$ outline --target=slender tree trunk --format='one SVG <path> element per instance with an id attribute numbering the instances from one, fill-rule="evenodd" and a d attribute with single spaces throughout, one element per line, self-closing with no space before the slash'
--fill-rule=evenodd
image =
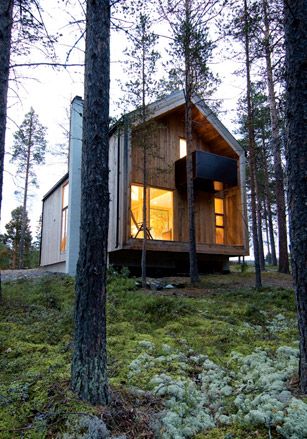
<path id="1" fill-rule="evenodd" d="M 147 239 L 147 147 L 146 142 L 142 138 L 143 146 L 143 207 L 143 234 L 142 257 L 141 263 L 142 281 L 142 287 L 146 289 L 146 261 Z M 144 125 L 146 121 L 146 115 L 145 111 L 146 109 L 145 92 L 146 94 L 145 87 L 146 82 L 145 71 L 145 51 L 143 45 L 142 52 L 142 121 Z"/>
<path id="2" fill-rule="evenodd" d="M 12 27 L 13 21 L 13 0 L 1 0 L 0 5 L 0 219 L 1 217 L 2 197 L 4 165 L 5 143 L 6 124 L 7 116 L 7 97 L 8 91 L 9 71 Z M 0 303 L 2 300 L 1 277 L 1 270 L 0 273 Z"/>
<path id="3" fill-rule="evenodd" d="M 271 55 L 270 32 L 270 26 L 267 13 L 267 0 L 263 0 L 263 9 L 265 29 L 265 54 L 266 64 L 267 84 L 269 95 L 269 101 L 271 121 L 272 138 L 275 178 L 275 189 L 277 209 L 278 230 L 279 256 L 278 271 L 284 273 L 289 273 L 288 242 L 287 235 L 286 214 L 285 201 L 284 178 L 281 157 L 281 144 L 279 132 L 277 108 L 275 95 L 273 73 Z"/>
<path id="4" fill-rule="evenodd" d="M 289 212 L 291 255 L 293 277 L 295 286 L 299 330 L 300 334 L 300 353 L 299 374 L 301 391 L 307 395 L 307 232 L 306 228 L 307 222 L 307 180 L 306 176 L 307 164 L 307 0 L 293 0 L 285 2 L 286 63 L 287 103 L 286 117 L 287 123 L 287 163 Z"/>
<path id="5" fill-rule="evenodd" d="M 20 240 L 19 251 L 19 269 L 23 269 L 24 267 L 25 240 L 25 236 L 27 223 L 27 200 L 28 192 L 29 176 L 30 164 L 32 144 L 33 118 L 33 114 L 31 114 L 29 129 L 29 137 L 27 140 L 28 145 L 27 152 L 27 158 L 25 176 L 24 194 L 23 203 L 22 217 L 21 228 Z"/>
<path id="6" fill-rule="evenodd" d="M 247 95 L 248 119 L 248 137 L 249 157 L 250 177 L 251 199 L 252 221 L 252 229 L 253 245 L 255 261 L 255 287 L 258 289 L 262 288 L 259 250 L 259 244 L 257 226 L 257 217 L 256 194 L 256 169 L 255 150 L 254 127 L 253 113 L 252 109 L 251 96 L 250 64 L 249 45 L 248 13 L 247 5 L 247 1 L 244 0 L 244 9 L 245 45 L 246 67 Z"/>
<path id="7" fill-rule="evenodd" d="M 264 216 L 265 228 L 266 240 L 268 252 L 267 255 L 268 255 L 267 259 L 267 263 L 271 265 L 272 263 L 271 249 L 271 245 L 269 235 L 268 217 L 267 214 L 266 200 L 264 198 L 264 205 L 263 203 L 264 208 L 264 212 L 263 210 Z"/>
<path id="8" fill-rule="evenodd" d="M 82 163 L 81 180 L 81 206 L 80 247 L 76 278 L 75 340 L 74 352 L 72 364 L 72 389 L 83 399 L 93 404 L 106 404 L 108 400 L 106 339 L 106 285 L 107 247 L 109 212 L 109 193 L 108 186 L 109 170 L 108 166 L 109 132 L 110 28 L 110 2 L 106 0 L 87 0 L 86 23 L 85 80 L 85 91 L 83 125 Z"/>
<path id="9" fill-rule="evenodd" d="M 259 191 L 258 189 L 259 187 L 257 183 L 257 192 L 256 190 L 257 196 L 257 225 L 258 231 L 259 247 L 259 251 L 260 267 L 261 271 L 265 271 L 265 266 L 264 249 L 263 244 L 262 225 L 262 214 L 261 203 L 259 199 Z"/>
<path id="10" fill-rule="evenodd" d="M 185 125 L 187 149 L 186 165 L 187 181 L 187 191 L 188 213 L 189 237 L 189 251 L 190 275 L 191 283 L 197 283 L 199 280 L 196 247 L 195 216 L 194 199 L 193 165 L 192 160 L 192 105 L 191 101 L 192 97 L 191 58 L 191 52 L 190 29 L 189 31 L 190 23 L 191 5 L 189 0 L 185 0 L 186 25 L 187 29 L 186 31 L 185 54 Z"/>
<path id="11" fill-rule="evenodd" d="M 273 266 L 277 266 L 277 260 L 275 246 L 275 241 L 273 224 L 272 215 L 272 209 L 270 197 L 269 181 L 268 164 L 265 147 L 264 140 L 264 136 L 262 133 L 262 145 L 264 174 L 265 194 L 265 208 L 267 213 L 269 230 L 270 240 L 271 247 L 270 245 L 272 261 L 271 261 Z"/>

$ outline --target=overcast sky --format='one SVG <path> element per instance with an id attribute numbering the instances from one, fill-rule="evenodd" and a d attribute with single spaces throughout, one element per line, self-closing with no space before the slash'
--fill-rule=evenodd
<path id="1" fill-rule="evenodd" d="M 21 204 L 21 200 L 15 195 L 16 187 L 15 167 L 9 163 L 9 154 L 12 144 L 13 134 L 31 107 L 36 111 L 42 124 L 48 128 L 48 146 L 50 150 L 57 144 L 68 143 L 64 132 L 69 126 L 69 108 L 71 100 L 77 95 L 83 97 L 83 73 L 82 68 L 73 68 L 57 70 L 47 67 L 38 67 L 34 68 L 20 68 L 16 70 L 19 77 L 18 85 L 12 81 L 9 93 L 9 102 L 5 166 L 1 226 L 1 231 L 4 232 L 4 226 L 10 219 L 12 210 Z M 216 96 L 222 100 L 222 111 L 219 116 L 222 121 L 231 131 L 234 127 L 232 120 L 234 119 L 237 99 L 244 88 L 244 81 L 232 74 L 239 67 L 231 61 L 222 61 L 220 56 L 215 58 L 215 63 L 211 66 L 214 71 L 218 72 L 222 82 Z M 42 197 L 63 175 L 67 170 L 65 158 L 46 155 L 46 164 L 37 169 L 39 188 L 32 190 L 28 208 L 32 229 L 36 227 L 42 208 Z M 57 50 L 60 62 L 64 62 L 69 46 L 74 43 L 78 30 L 66 23 L 80 17 L 78 7 L 70 7 L 70 12 L 59 14 L 59 0 L 48 0 L 46 22 L 51 32 L 60 31 L 63 35 Z M 120 89 L 117 79 L 123 79 L 123 68 L 119 61 L 123 59 L 122 52 L 126 45 L 125 35 L 113 31 L 111 37 L 111 115 L 118 112 L 116 103 L 120 96 Z M 14 63 L 45 61 L 40 51 L 35 51 L 25 60 L 24 58 L 14 59 Z M 81 50 L 75 50 L 71 58 L 70 62 L 83 62 L 83 54 Z M 166 38 L 159 41 L 162 46 L 166 44 Z M 164 29 L 159 29 L 163 33 Z"/>

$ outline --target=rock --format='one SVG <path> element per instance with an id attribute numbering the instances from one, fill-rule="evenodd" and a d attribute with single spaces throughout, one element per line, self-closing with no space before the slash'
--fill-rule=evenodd
<path id="1" fill-rule="evenodd" d="M 164 289 L 175 289 L 175 286 L 171 284 L 168 284 L 164 286 Z"/>

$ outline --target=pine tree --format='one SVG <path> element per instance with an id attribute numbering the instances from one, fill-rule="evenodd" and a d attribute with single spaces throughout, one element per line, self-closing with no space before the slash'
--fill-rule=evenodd
<path id="1" fill-rule="evenodd" d="M 292 270 L 295 288 L 300 338 L 300 356 L 299 369 L 300 387 L 303 394 L 307 394 L 307 270 L 306 266 L 307 252 L 307 233 L 306 229 L 307 219 L 307 181 L 306 177 L 307 161 L 307 126 L 306 122 L 307 104 L 307 0 L 294 0 L 285 2 L 285 30 L 286 52 L 287 106 L 287 159 L 288 191 L 290 234 Z"/>
<path id="2" fill-rule="evenodd" d="M 190 268 L 190 276 L 192 284 L 199 281 L 199 276 L 197 263 L 195 221 L 193 172 L 192 157 L 192 139 L 193 131 L 192 108 L 192 97 L 197 94 L 204 97 L 205 93 L 209 91 L 213 81 L 213 76 L 208 67 L 208 61 L 212 53 L 213 47 L 213 43 L 209 40 L 208 33 L 207 24 L 210 19 L 216 2 L 204 2 L 200 0 L 185 0 L 181 2 L 174 0 L 160 0 L 159 4 L 167 21 L 169 22 L 173 40 L 171 44 L 170 53 L 172 67 L 170 73 L 173 83 L 180 84 L 184 91 L 185 101 L 185 130 L 187 149 L 186 167 L 187 171 L 187 188 L 188 210 L 189 238 L 190 252 L 189 250 Z"/>
<path id="3" fill-rule="evenodd" d="M 38 187 L 36 177 L 35 166 L 44 163 L 46 146 L 46 128 L 40 123 L 37 115 L 31 107 L 30 112 L 26 115 L 24 120 L 18 130 L 14 135 L 14 142 L 11 162 L 16 163 L 17 165 L 17 176 L 23 180 L 23 207 L 24 217 L 22 222 L 19 251 L 19 268 L 24 268 L 24 251 L 26 224 L 26 216 L 29 191 L 30 185 Z"/>
<path id="4" fill-rule="evenodd" d="M 26 211 L 24 215 L 24 211 L 23 206 L 19 206 L 11 212 L 11 218 L 10 222 L 5 225 L 6 232 L 4 235 L 4 241 L 9 247 L 11 251 L 11 268 L 15 269 L 20 266 L 19 260 L 20 256 L 20 247 L 22 244 L 24 247 L 23 254 L 24 262 L 27 266 L 30 265 L 30 252 L 31 248 L 32 236 L 30 229 L 30 221 Z M 23 232 L 23 244 L 21 242 L 21 238 Z"/>
<path id="5" fill-rule="evenodd" d="M 157 95 L 158 85 L 155 79 L 157 72 L 157 62 L 160 56 L 156 49 L 158 37 L 152 30 L 152 22 L 147 12 L 150 4 L 141 0 L 133 3 L 133 7 L 135 26 L 129 30 L 129 38 L 131 45 L 125 52 L 128 58 L 126 71 L 129 75 L 129 81 L 125 85 L 125 89 L 129 102 L 136 109 L 133 113 L 131 124 L 136 125 L 133 129 L 133 147 L 138 149 L 143 156 L 143 165 L 142 169 L 143 179 L 143 210 L 141 230 L 143 238 L 141 263 L 142 283 L 143 288 L 146 288 L 146 248 L 149 226 L 147 207 L 148 203 L 147 194 L 148 196 L 148 158 L 154 154 L 155 147 L 154 142 L 154 133 L 157 129 L 156 125 L 150 118 L 151 113 L 148 105 Z M 136 15 L 135 8 L 138 12 Z"/>
<path id="6" fill-rule="evenodd" d="M 106 337 L 106 284 L 107 248 L 109 213 L 109 192 L 108 188 L 109 170 L 108 160 L 109 142 L 109 92 L 110 70 L 110 2 L 106 0 L 88 0 L 86 12 L 86 35 L 84 101 L 81 180 L 81 203 L 80 246 L 76 277 L 75 333 L 74 340 L 74 351 L 72 365 L 72 389 L 83 399 L 93 404 L 107 404 L 108 400 Z"/>

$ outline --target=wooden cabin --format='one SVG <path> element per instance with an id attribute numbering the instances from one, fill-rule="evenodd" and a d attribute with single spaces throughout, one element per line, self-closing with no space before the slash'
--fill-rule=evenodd
<path id="1" fill-rule="evenodd" d="M 137 144 L 138 125 L 127 115 L 110 130 L 109 169 L 110 215 L 108 245 L 109 263 L 115 266 L 128 266 L 133 273 L 139 271 L 144 230 L 147 237 L 147 258 L 148 272 L 154 274 L 189 273 L 188 258 L 189 247 L 188 238 L 188 220 L 186 178 L 186 148 L 184 118 L 184 97 L 182 92 L 176 92 L 150 106 L 150 119 L 155 122 L 150 135 L 152 147 L 148 153 L 147 182 L 147 227 L 145 232 L 143 225 L 143 151 Z M 192 154 L 195 197 L 195 219 L 198 263 L 200 272 L 226 271 L 229 257 L 248 255 L 248 247 L 245 183 L 245 154 L 239 144 L 202 100 L 196 97 L 193 101 L 193 141 Z M 80 212 L 80 185 L 82 121 L 82 98 L 75 98 L 72 104 L 71 119 L 69 177 L 64 178 L 44 197 L 41 265 L 74 274 L 78 255 Z"/>

